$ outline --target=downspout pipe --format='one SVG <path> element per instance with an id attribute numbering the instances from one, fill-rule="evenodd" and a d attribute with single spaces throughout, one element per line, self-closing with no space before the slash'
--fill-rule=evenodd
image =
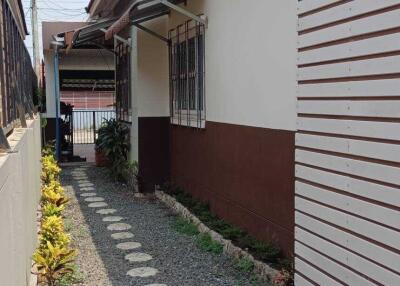
<path id="1" fill-rule="evenodd" d="M 61 158 L 61 142 L 60 121 L 60 108 L 59 87 L 59 57 L 58 48 L 64 45 L 61 42 L 53 41 L 52 44 L 54 47 L 54 89 L 55 100 L 56 122 L 55 126 L 56 130 L 55 131 L 56 135 L 56 143 L 55 150 L 56 159 L 58 162 Z"/>

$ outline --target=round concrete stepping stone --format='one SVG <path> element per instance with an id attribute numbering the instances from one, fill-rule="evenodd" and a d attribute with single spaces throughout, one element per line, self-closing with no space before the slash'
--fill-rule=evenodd
<path id="1" fill-rule="evenodd" d="M 90 187 L 94 187 L 94 184 L 92 183 L 82 183 L 84 184 L 79 184 L 77 185 L 81 188 Z"/>
<path id="2" fill-rule="evenodd" d="M 141 278 L 153 276 L 157 274 L 158 272 L 158 270 L 154 268 L 148 267 L 138 267 L 140 268 L 135 268 L 128 271 L 127 274 L 128 276 L 135 277 L 143 277 Z"/>
<path id="3" fill-rule="evenodd" d="M 93 208 L 107 207 L 108 205 L 107 203 L 103 202 L 93 202 L 94 203 L 90 203 L 88 206 L 88 207 Z"/>
<path id="4" fill-rule="evenodd" d="M 80 190 L 85 192 L 90 191 L 95 191 L 95 188 L 93 187 L 84 187 L 80 188 Z"/>
<path id="5" fill-rule="evenodd" d="M 88 177 L 88 175 L 84 173 L 80 173 L 82 174 L 72 174 L 72 177 L 77 178 L 75 179 L 82 178 L 87 179 Z"/>
<path id="6" fill-rule="evenodd" d="M 142 246 L 141 243 L 135 242 L 122 242 L 124 243 L 120 243 L 115 246 L 119 249 L 124 250 L 130 250 L 140 248 Z"/>
<path id="7" fill-rule="evenodd" d="M 94 197 L 98 195 L 95 193 L 83 193 L 79 195 L 82 197 Z"/>
<path id="8" fill-rule="evenodd" d="M 126 223 L 113 223 L 115 224 L 110 224 L 107 228 L 108 230 L 113 231 L 122 231 L 131 229 L 131 225 L 130 225 Z"/>
<path id="9" fill-rule="evenodd" d="M 96 212 L 96 213 L 104 215 L 113 214 L 118 210 L 112 209 L 102 209 L 97 211 Z"/>
<path id="10" fill-rule="evenodd" d="M 104 198 L 100 197 L 88 197 L 90 198 L 86 198 L 85 201 L 88 202 L 100 202 L 104 201 Z"/>
<path id="11" fill-rule="evenodd" d="M 130 262 L 143 262 L 148 261 L 152 259 L 152 256 L 148 254 L 144 253 L 136 252 L 128 254 L 124 258 Z"/>
<path id="12" fill-rule="evenodd" d="M 103 220 L 105 222 L 118 222 L 124 219 L 123 217 L 117 216 L 107 216 L 109 217 L 104 217 Z"/>
<path id="13" fill-rule="evenodd" d="M 114 233 L 110 236 L 115 240 L 120 240 L 132 238 L 134 237 L 134 234 L 130 232 L 121 232 L 119 233 Z"/>

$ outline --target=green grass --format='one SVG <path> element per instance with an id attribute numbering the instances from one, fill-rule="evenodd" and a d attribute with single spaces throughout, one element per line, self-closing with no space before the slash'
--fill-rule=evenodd
<path id="1" fill-rule="evenodd" d="M 70 286 L 75 284 L 82 283 L 84 279 L 84 274 L 81 272 L 76 264 L 75 263 L 72 267 L 73 271 L 74 272 L 68 273 L 61 278 L 57 283 L 57 286 Z"/>
<path id="2" fill-rule="evenodd" d="M 184 234 L 190 236 L 194 236 L 199 234 L 199 232 L 196 225 L 194 224 L 190 221 L 180 217 L 179 217 L 172 223 L 172 227 L 179 233 Z"/>
<path id="3" fill-rule="evenodd" d="M 223 245 L 218 242 L 214 241 L 209 234 L 200 234 L 197 236 L 196 243 L 197 247 L 202 250 L 216 254 L 221 254 L 223 251 Z"/>
<path id="4" fill-rule="evenodd" d="M 64 219 L 64 228 L 66 232 L 71 232 L 72 228 L 73 230 L 74 224 L 73 222 L 72 219 L 69 219 L 68 218 Z"/>
<path id="5" fill-rule="evenodd" d="M 240 258 L 242 259 L 238 259 L 235 264 L 235 268 L 240 271 L 247 273 L 251 273 L 254 269 L 254 263 L 248 259 L 246 258 Z"/>

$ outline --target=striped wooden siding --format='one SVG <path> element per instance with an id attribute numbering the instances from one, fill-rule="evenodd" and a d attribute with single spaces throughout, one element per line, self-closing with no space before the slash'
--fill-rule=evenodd
<path id="1" fill-rule="evenodd" d="M 303 0 L 298 3 L 298 132 L 296 136 L 295 249 L 296 285 L 400 285 L 400 0 Z"/>

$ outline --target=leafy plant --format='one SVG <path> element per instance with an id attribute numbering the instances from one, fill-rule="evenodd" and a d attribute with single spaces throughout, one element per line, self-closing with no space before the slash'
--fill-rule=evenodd
<path id="1" fill-rule="evenodd" d="M 52 182 L 57 181 L 61 170 L 58 166 L 56 161 L 53 155 L 47 155 L 42 157 L 42 167 L 41 178 L 44 185 L 49 184 Z"/>
<path id="2" fill-rule="evenodd" d="M 196 244 L 201 250 L 214 253 L 217 254 L 221 254 L 223 250 L 223 245 L 218 242 L 213 240 L 211 236 L 208 234 L 200 234 L 197 236 L 196 243 Z"/>
<path id="3" fill-rule="evenodd" d="M 44 186 L 42 190 L 42 200 L 43 204 L 45 204 L 49 203 L 54 205 L 58 207 L 60 207 L 66 204 L 69 200 L 69 199 L 65 197 L 63 188 L 61 186 L 58 182 L 53 182 L 48 185 L 49 186 Z"/>
<path id="4" fill-rule="evenodd" d="M 276 263 L 281 255 L 281 251 L 279 247 L 271 243 L 267 243 L 260 241 L 249 235 L 247 235 L 239 239 L 239 243 L 247 247 L 250 251 L 251 252 L 255 254 L 258 259 L 272 263 Z"/>
<path id="5" fill-rule="evenodd" d="M 102 125 L 98 131 L 98 138 L 96 141 L 96 148 L 101 150 L 105 154 L 108 159 L 110 163 L 110 167 L 112 175 L 118 180 L 124 180 L 124 173 L 127 167 L 128 152 L 130 147 L 129 138 L 129 128 L 124 124 L 120 122 L 115 119 L 110 119 L 104 121 Z"/>
<path id="6" fill-rule="evenodd" d="M 123 170 L 123 174 L 124 180 L 132 190 L 136 191 L 140 191 L 141 186 L 142 182 L 139 172 L 139 163 L 136 161 L 133 161 L 125 163 L 125 169 Z"/>
<path id="7" fill-rule="evenodd" d="M 42 220 L 41 229 L 39 235 L 40 244 L 39 249 L 43 249 L 47 246 L 47 242 L 50 242 L 54 246 L 67 246 L 70 241 L 70 236 L 65 233 L 63 221 L 61 217 L 53 215 L 45 218 Z"/>
<path id="8" fill-rule="evenodd" d="M 67 273 L 59 279 L 57 286 L 69 286 L 75 284 L 80 283 L 83 281 L 84 275 L 79 269 L 77 265 L 75 264 L 73 264 L 69 267 L 71 267 L 72 271 Z"/>
<path id="9" fill-rule="evenodd" d="M 74 271 L 71 265 L 77 254 L 75 250 L 71 250 L 64 246 L 60 245 L 54 245 L 49 241 L 46 242 L 46 247 L 37 250 L 32 257 L 37 266 L 38 272 L 42 277 L 44 277 L 49 286 L 55 286 L 57 281 L 66 274 Z"/>
<path id="10" fill-rule="evenodd" d="M 42 208 L 42 215 L 43 217 L 56 216 L 61 216 L 64 209 L 64 205 L 57 206 L 56 204 L 50 203 L 45 203 Z"/>
<path id="11" fill-rule="evenodd" d="M 173 222 L 172 226 L 176 231 L 182 234 L 183 234 L 191 236 L 198 235 L 199 233 L 197 226 L 190 221 L 180 217 L 179 217 Z"/>
<path id="12" fill-rule="evenodd" d="M 243 272 L 248 273 L 252 272 L 254 268 L 254 263 L 250 260 L 246 258 L 241 258 L 237 260 L 235 264 L 235 268 Z"/>

